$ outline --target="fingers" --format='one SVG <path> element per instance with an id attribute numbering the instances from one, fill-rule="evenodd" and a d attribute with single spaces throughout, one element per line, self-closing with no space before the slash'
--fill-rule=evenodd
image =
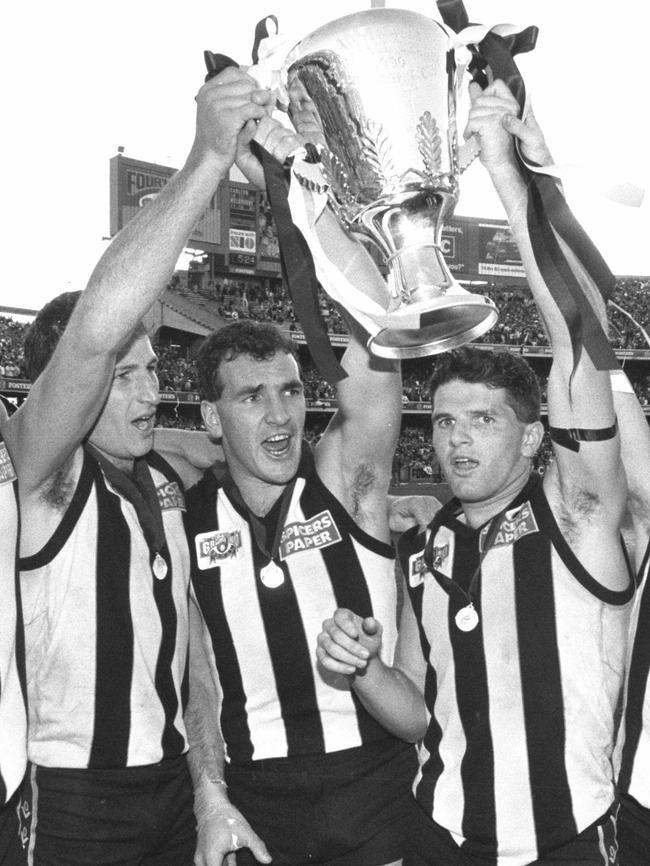
<path id="1" fill-rule="evenodd" d="M 503 80 L 498 79 L 484 89 L 475 82 L 471 82 L 469 86 L 469 92 L 471 104 L 471 115 L 484 116 L 494 113 L 509 113 L 519 115 L 519 104 Z"/>
<path id="2" fill-rule="evenodd" d="M 373 634 L 372 630 L 374 621 L 371 617 L 362 622 L 349 611 L 345 610 L 338 610 L 333 618 L 326 620 L 323 624 L 323 629 L 318 637 L 316 654 L 320 662 L 327 669 L 334 672 L 351 675 L 366 667 L 371 652 L 358 640 L 364 634 Z"/>
<path id="3" fill-rule="evenodd" d="M 303 139 L 294 132 L 267 116 L 260 120 L 253 138 L 282 164 L 288 156 L 303 146 Z"/>

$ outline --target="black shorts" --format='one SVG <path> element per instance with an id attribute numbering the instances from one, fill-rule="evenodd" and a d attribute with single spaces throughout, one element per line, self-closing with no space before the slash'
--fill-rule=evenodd
<path id="1" fill-rule="evenodd" d="M 29 765 L 22 791 L 22 806 L 29 819 L 27 823 L 29 866 L 101 866 L 105 864 L 124 866 L 192 866 L 196 840 L 192 787 L 185 755 L 153 765 L 109 770 L 53 768 Z"/>
<path id="2" fill-rule="evenodd" d="M 27 866 L 27 846 L 28 838 L 21 806 L 20 790 L 17 790 L 4 807 L 0 807 L 0 866 Z"/>
<path id="3" fill-rule="evenodd" d="M 488 861 L 481 858 L 467 855 L 456 843 L 448 831 L 436 823 L 413 801 L 410 826 L 408 851 L 404 859 L 404 866 L 484 866 Z M 552 864 L 564 864 L 568 866 L 628 866 L 628 860 L 619 860 L 616 829 L 616 808 L 610 811 L 584 830 L 573 840 L 530 864 L 528 866 L 546 866 Z"/>
<path id="4" fill-rule="evenodd" d="M 226 772 L 230 799 L 265 843 L 273 859 L 273 866 L 298 866 L 305 863 L 333 866 L 379 866 L 403 858 L 406 822 L 411 795 L 410 788 L 417 769 L 415 748 L 400 741 L 391 740 L 323 755 L 254 761 L 244 765 L 227 765 Z M 237 852 L 237 866 L 253 866 L 256 862 L 248 848 Z"/>
<path id="5" fill-rule="evenodd" d="M 618 815 L 618 837 L 621 862 L 624 866 L 647 866 L 650 862 L 650 810 L 644 807 L 635 799 L 628 795 L 620 794 L 620 807 Z"/>

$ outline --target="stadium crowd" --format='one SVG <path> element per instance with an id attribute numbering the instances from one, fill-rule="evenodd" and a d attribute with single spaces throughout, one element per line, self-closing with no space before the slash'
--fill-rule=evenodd
<path id="1" fill-rule="evenodd" d="M 284 290 L 274 291 L 259 284 L 224 277 L 223 281 L 209 283 L 209 294 L 217 302 L 219 314 L 226 320 L 242 317 L 288 325 L 291 331 L 297 328 L 291 301 Z M 547 340 L 534 303 L 527 293 L 519 289 L 492 288 L 489 292 L 501 312 L 498 324 L 479 341 L 486 344 L 530 347 L 547 345 Z M 634 318 L 643 329 L 650 328 L 650 314 L 644 300 L 650 287 L 650 280 L 620 279 L 612 300 L 629 315 L 609 305 L 610 338 L 617 349 L 648 348 L 641 329 L 632 322 Z M 404 422 L 393 465 L 393 481 L 423 479 L 437 483 L 441 477 L 432 449 L 430 427 Z M 154 347 L 159 359 L 158 374 L 161 392 L 196 392 L 198 387 L 195 363 L 180 346 L 159 344 Z M 6 316 L 0 316 L 0 376 L 25 380 L 22 344 L 27 325 Z M 429 402 L 428 382 L 430 362 L 427 358 L 405 362 L 403 373 L 403 404 Z M 335 389 L 320 376 L 315 367 L 305 367 L 304 381 L 308 404 L 313 409 L 330 408 L 329 401 L 335 400 Z M 197 410 L 179 412 L 179 405 L 166 403 L 159 409 L 159 421 L 163 426 L 187 429 L 201 429 L 203 423 Z M 326 297 L 321 297 L 321 308 L 330 333 L 345 333 L 345 327 L 339 313 Z M 629 375 L 642 406 L 650 406 L 650 374 Z M 310 420 L 306 433 L 310 441 L 314 444 L 323 432 L 324 423 Z M 550 445 L 545 440 L 537 459 L 537 469 L 542 472 L 550 458 Z M 169 285 L 172 290 L 186 293 L 178 276 Z M 543 402 L 546 403 L 546 378 L 539 374 Z"/>
<path id="2" fill-rule="evenodd" d="M 290 330 L 297 330 L 296 320 L 291 301 L 283 287 L 276 291 L 259 283 L 225 278 L 220 282 L 208 281 L 208 292 L 217 304 L 215 311 L 226 320 L 244 317 L 288 326 Z M 485 291 L 495 301 L 500 315 L 498 324 L 479 339 L 486 344 L 530 347 L 547 346 L 548 342 L 532 298 L 522 289 L 491 288 Z M 647 294 L 650 289 L 650 280 L 626 278 L 619 280 L 612 299 L 625 313 L 610 304 L 608 311 L 611 341 L 616 349 L 649 348 L 643 331 L 650 331 L 650 312 L 647 306 Z M 160 390 L 196 391 L 196 370 L 193 362 L 177 347 L 158 344 Z M 15 378 L 25 378 L 22 350 L 22 340 L 27 326 L 6 316 L 0 316 L 0 375 Z M 404 393 L 410 401 L 417 402 L 428 399 L 426 392 L 426 373 L 406 369 L 404 377 Z M 343 321 L 335 306 L 323 295 L 319 304 L 329 332 L 335 334 L 346 333 Z M 312 371 L 307 375 L 308 398 L 314 401 L 332 399 L 333 390 Z M 637 393 L 645 406 L 650 403 L 650 380 L 645 376 L 635 382 Z M 187 294 L 179 277 L 169 285 L 170 289 Z"/>

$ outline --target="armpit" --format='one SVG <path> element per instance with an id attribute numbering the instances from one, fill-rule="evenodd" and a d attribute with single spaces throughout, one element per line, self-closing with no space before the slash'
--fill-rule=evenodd
<path id="1" fill-rule="evenodd" d="M 586 525 L 591 523 L 600 511 L 601 499 L 597 494 L 574 485 L 570 490 L 563 489 L 561 503 L 558 511 L 557 522 L 564 536 L 569 543 L 575 542 L 580 536 L 581 531 Z"/>
<path id="2" fill-rule="evenodd" d="M 372 464 L 365 463 L 358 466 L 355 473 L 351 489 L 351 515 L 356 521 L 362 515 L 363 509 L 363 502 L 374 489 L 377 482 L 377 474 Z"/>
<path id="3" fill-rule="evenodd" d="M 70 503 L 75 487 L 74 481 L 70 478 L 70 461 L 67 464 L 59 469 L 45 485 L 41 494 L 41 500 L 49 507 L 58 511 L 64 511 Z"/>

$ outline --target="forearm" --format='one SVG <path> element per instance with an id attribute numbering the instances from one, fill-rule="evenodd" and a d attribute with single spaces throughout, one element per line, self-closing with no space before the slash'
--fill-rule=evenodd
<path id="1" fill-rule="evenodd" d="M 147 312 L 172 275 L 174 268 L 193 227 L 208 204 L 220 181 L 227 173 L 229 164 L 213 152 L 199 156 L 193 152 L 183 168 L 173 176 L 159 194 L 129 222 L 113 240 L 97 265 L 79 302 L 76 314 L 78 338 L 95 353 L 114 352 Z"/>
<path id="2" fill-rule="evenodd" d="M 388 667 L 376 656 L 369 663 L 366 669 L 362 672 L 355 674 L 352 680 L 352 687 L 369 713 L 385 728 L 396 736 L 409 742 L 416 742 L 424 736 L 427 726 L 426 710 L 423 695 L 408 676 L 396 667 Z"/>
<path id="3" fill-rule="evenodd" d="M 218 703 L 212 690 L 196 680 L 192 679 L 189 701 L 185 716 L 185 720 L 189 744 L 188 763 L 193 782 L 195 799 L 195 812 L 199 824 L 212 814 L 220 812 L 229 803 L 224 775 L 225 751 L 218 724 Z"/>

